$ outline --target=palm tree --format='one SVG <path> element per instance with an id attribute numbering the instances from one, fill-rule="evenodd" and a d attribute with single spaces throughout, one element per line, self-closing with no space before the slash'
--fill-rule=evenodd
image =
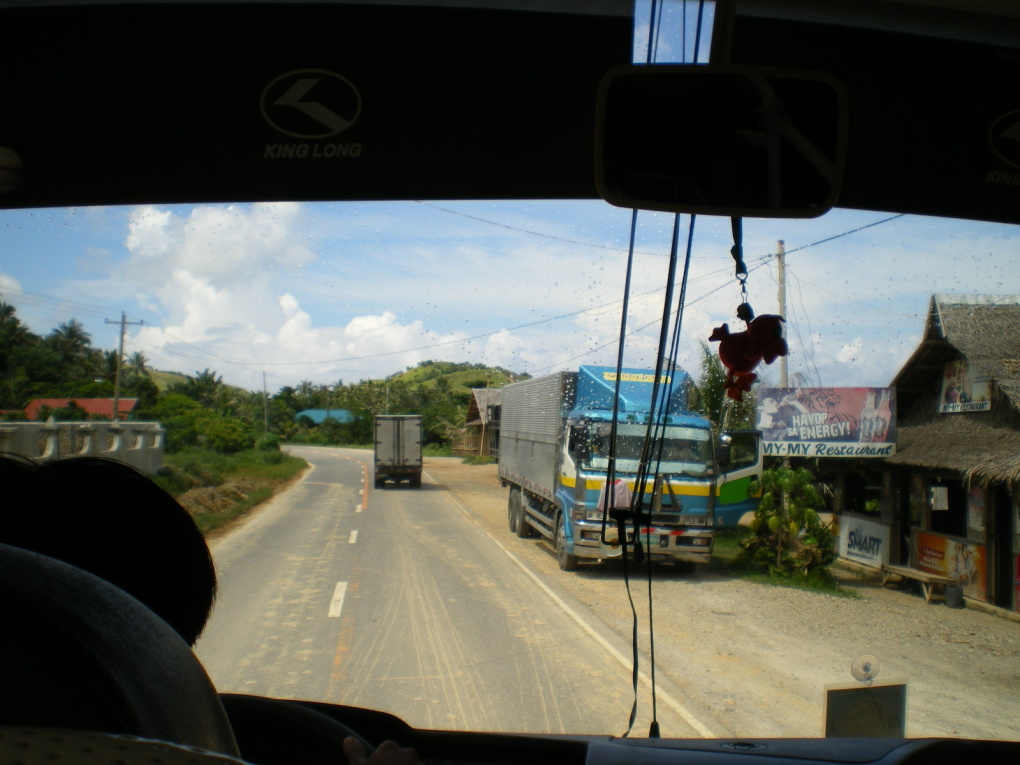
<path id="1" fill-rule="evenodd" d="M 38 340 L 21 322 L 16 315 L 15 307 L 0 300 L 0 372 L 7 372 L 10 364 L 10 354 L 17 348 L 30 345 Z"/>
<path id="2" fill-rule="evenodd" d="M 756 404 L 754 393 L 745 394 L 744 402 L 736 402 L 727 398 L 725 388 L 726 370 L 718 356 L 707 343 L 702 342 L 702 352 L 701 373 L 698 381 L 693 390 L 691 408 L 701 413 L 711 421 L 716 428 L 730 428 L 753 427 L 755 422 Z"/>
<path id="3" fill-rule="evenodd" d="M 148 360 L 143 352 L 139 351 L 135 351 L 128 355 L 124 362 L 124 365 L 133 377 L 149 376 Z"/>
<path id="4" fill-rule="evenodd" d="M 49 343 L 58 353 L 65 362 L 74 363 L 86 356 L 87 352 L 91 347 L 91 336 L 76 318 L 61 324 L 51 332 L 47 339 Z"/>
<path id="5" fill-rule="evenodd" d="M 195 377 L 189 377 L 186 381 L 175 383 L 169 388 L 168 392 L 183 394 L 205 407 L 210 409 L 214 407 L 217 402 L 222 384 L 222 378 L 208 368 L 201 372 L 196 372 Z"/>

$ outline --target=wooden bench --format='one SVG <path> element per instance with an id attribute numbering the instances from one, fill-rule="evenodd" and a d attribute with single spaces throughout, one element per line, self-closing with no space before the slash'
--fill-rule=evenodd
<path id="1" fill-rule="evenodd" d="M 931 603 L 932 598 L 945 600 L 945 594 L 936 594 L 935 588 L 956 584 L 956 580 L 951 578 L 910 567 L 891 565 L 882 565 L 883 577 L 882 583 L 885 587 L 892 576 L 899 576 L 902 580 L 913 579 L 920 583 L 927 603 Z"/>

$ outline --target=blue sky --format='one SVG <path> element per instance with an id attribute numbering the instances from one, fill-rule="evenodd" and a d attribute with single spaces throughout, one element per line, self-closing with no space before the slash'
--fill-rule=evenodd
<path id="1" fill-rule="evenodd" d="M 35 332 L 44 334 L 71 317 L 83 322 L 98 347 L 115 348 L 120 311 L 130 320 L 126 351 L 142 351 L 156 368 L 190 373 L 210 367 L 232 384 L 260 390 L 264 371 L 270 391 L 307 379 L 320 384 L 383 377 L 427 359 L 477 362 L 535 375 L 590 363 L 615 364 L 631 212 L 599 202 L 439 202 L 168 206 L 0 211 L 0 294 Z M 787 249 L 789 368 L 791 376 L 810 385 L 886 385 L 917 345 L 932 293 L 1020 294 L 1017 227 L 839 210 L 815 220 L 744 220 L 744 241 L 750 303 L 759 314 L 778 311 L 775 255 L 780 238 Z M 700 344 L 723 321 L 735 329 L 740 290 L 732 274 L 729 221 L 721 218 L 697 217 L 680 362 L 696 373 Z M 643 212 L 639 217 L 626 357 L 628 366 L 653 365 L 674 216 Z M 778 379 L 778 365 L 762 370 L 773 383 Z"/>

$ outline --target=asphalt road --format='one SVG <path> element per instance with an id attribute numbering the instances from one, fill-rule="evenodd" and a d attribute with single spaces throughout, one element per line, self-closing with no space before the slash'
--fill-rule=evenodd
<path id="1" fill-rule="evenodd" d="M 336 702 L 391 712 L 415 727 L 432 729 L 620 734 L 626 731 L 632 703 L 629 646 L 566 592 L 541 577 L 473 517 L 459 499 L 426 477 L 420 490 L 404 486 L 373 489 L 369 451 L 295 447 L 314 467 L 302 480 L 211 545 L 221 584 L 212 620 L 196 649 L 218 689 L 226 691 Z M 679 736 L 726 735 L 704 714 L 667 703 L 657 714 L 665 729 Z M 634 732 L 645 735 L 649 719 L 638 718 Z"/>

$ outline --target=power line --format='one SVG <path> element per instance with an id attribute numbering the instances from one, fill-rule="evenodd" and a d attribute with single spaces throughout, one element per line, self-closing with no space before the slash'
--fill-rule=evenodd
<path id="1" fill-rule="evenodd" d="M 511 332 L 609 308 L 621 303 L 621 299 L 522 324 L 454 340 L 449 340 L 393 351 L 358 356 L 290 362 L 238 361 L 227 359 L 173 335 L 165 329 L 159 330 L 173 341 L 195 349 L 202 356 L 192 356 L 144 341 L 135 336 L 133 341 L 142 342 L 153 349 L 166 354 L 201 361 L 211 360 L 244 368 L 283 367 L 344 363 L 385 357 L 467 343 L 506 332 Z M 625 250 L 595 243 L 579 241 L 518 227 L 451 209 L 419 200 L 418 204 L 494 226 L 516 232 L 577 245 L 623 253 Z M 79 314 L 98 316 L 106 313 L 109 308 L 78 301 L 60 299 L 23 291 L 7 289 L 5 293 L 15 293 L 31 305 L 69 308 Z M 900 214 L 852 229 L 787 251 L 788 254 L 814 247 L 891 221 L 904 216 Z M 688 306 L 695 304 L 731 285 L 727 282 L 688 302 Z M 730 269 L 726 268 L 712 271 L 695 278 L 692 282 L 716 278 Z M 759 262 L 748 269 L 749 274 L 765 265 L 775 254 L 759 256 Z M 566 363 L 591 354 L 612 344 L 608 343 L 561 362 Z M 666 287 L 660 287 L 638 294 L 638 299 L 661 293 Z M 627 334 L 633 335 L 653 326 L 658 322 L 651 322 Z M 645 251 L 644 255 L 661 256 L 662 253 Z"/>
<path id="2" fill-rule="evenodd" d="M 811 248 L 901 218 L 905 214 L 897 214 L 808 244 L 784 251 L 786 255 Z M 585 358 L 593 353 L 611 346 L 616 341 L 612 341 L 596 347 L 576 356 L 561 361 L 554 364 L 531 372 L 540 372 L 557 368 L 576 360 Z M 772 253 L 758 257 L 758 264 L 748 268 L 748 274 L 768 265 L 769 261 L 776 257 L 777 253 Z M 699 297 L 687 302 L 685 307 L 692 305 L 731 285 L 727 283 L 719 286 Z M 629 337 L 659 322 L 655 321 L 627 333 Z M 811 356 L 816 375 L 820 380 L 820 374 L 814 361 L 812 347 Z M 800 340 L 799 331 L 794 327 L 803 348 L 805 344 Z"/>
<path id="3" fill-rule="evenodd" d="M 550 240 L 618 253 L 626 253 L 627 249 L 562 237 L 547 233 L 510 225 L 464 212 L 451 209 L 429 202 L 418 200 L 417 203 L 440 211 L 518 233 L 521 233 Z M 638 253 L 644 255 L 665 256 L 660 252 L 650 252 L 646 251 Z"/>
<path id="4" fill-rule="evenodd" d="M 832 241 L 895 220 L 904 216 L 906 214 L 897 214 L 890 217 L 846 231 L 836 235 L 796 248 L 786 251 L 787 255 Z"/>

